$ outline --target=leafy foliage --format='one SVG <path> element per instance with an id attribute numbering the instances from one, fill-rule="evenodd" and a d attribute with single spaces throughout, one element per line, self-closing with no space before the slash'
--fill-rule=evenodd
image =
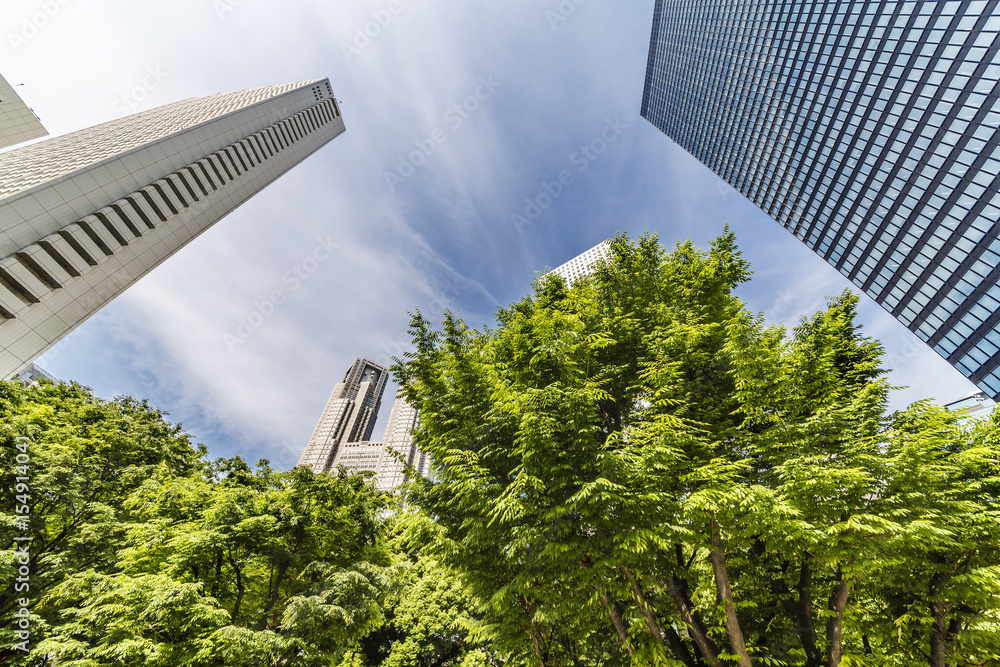
<path id="1" fill-rule="evenodd" d="M 22 532 L 14 519 L 13 498 L 4 498 L 4 568 L 12 581 L 14 537 L 31 536 L 32 653 L 26 659 L 12 648 L 15 597 L 12 583 L 2 597 L 5 659 L 72 666 L 332 664 L 384 621 L 382 602 L 397 580 L 384 538 L 387 499 L 373 490 L 365 478 L 354 474 L 315 475 L 303 467 L 278 474 L 263 460 L 255 471 L 239 458 L 204 463 L 204 449 L 193 447 L 183 431 L 164 422 L 162 413 L 131 399 L 103 402 L 78 385 L 46 384 L 30 388 L 4 382 L 1 386 L 4 472 L 14 475 L 17 435 L 30 437 L 31 481 L 30 527 Z"/>
<path id="2" fill-rule="evenodd" d="M 997 659 L 997 554 L 995 422 L 968 432 L 943 410 L 922 404 L 886 417 L 887 393 L 879 345 L 863 336 L 854 322 L 858 298 L 845 292 L 789 333 L 750 314 L 732 291 L 751 275 L 728 231 L 705 252 L 683 242 L 667 253 L 653 236 L 614 239 L 610 260 L 569 289 L 557 275 L 538 279 L 534 295 L 498 312 L 498 329 L 471 330 L 450 313 L 437 331 L 417 313 L 410 326 L 416 349 L 393 367 L 410 401 L 422 411 L 417 443 L 436 461 L 435 481 L 415 485 L 408 497 L 422 512 L 410 522 L 411 540 L 459 575 L 484 615 L 480 630 L 503 655 L 539 665 L 627 664 L 699 665 L 984 664 Z"/>
<path id="3" fill-rule="evenodd" d="M 7 583 L 0 596 L 0 662 L 41 667 L 207 666 L 397 666 L 796 665 L 992 665 L 1000 661 L 1000 419 L 964 427 L 953 414 L 924 402 L 889 416 L 881 348 L 855 325 L 858 298 L 846 292 L 789 332 L 748 312 L 733 291 L 751 275 L 728 231 L 704 251 L 684 242 L 668 253 L 653 236 L 614 239 L 610 260 L 569 288 L 557 275 L 537 279 L 533 295 L 499 311 L 497 329 L 472 330 L 450 313 L 438 331 L 417 314 L 411 322 L 416 351 L 393 367 L 408 398 L 422 412 L 416 443 L 435 460 L 434 478 L 411 481 L 402 500 L 377 492 L 364 474 L 273 470 L 266 460 L 252 467 L 238 457 L 207 462 L 204 449 L 150 405 L 127 397 L 104 402 L 79 385 L 0 383 L 0 471 L 10 492 L 0 499 L 0 569 Z M 28 595 L 30 654 L 17 649 L 19 611 Z M 17 588 L 23 567 L 30 571 L 30 592 Z"/>

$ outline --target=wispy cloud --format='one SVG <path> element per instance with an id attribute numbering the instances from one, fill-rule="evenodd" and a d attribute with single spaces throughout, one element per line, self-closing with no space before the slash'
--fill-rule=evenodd
<path id="1" fill-rule="evenodd" d="M 224 16 L 205 0 L 177 0 L 168 4 L 71 0 L 33 41 L 4 62 L 7 79 L 25 82 L 24 95 L 57 134 L 112 118 L 116 101 L 151 106 L 196 95 L 329 76 L 344 113 L 347 131 L 167 261 L 86 325 L 51 358 L 51 371 L 92 385 L 104 393 L 136 393 L 171 411 L 209 445 L 213 454 L 271 458 L 280 466 L 293 466 L 333 386 L 359 354 L 386 360 L 406 345 L 407 310 L 418 308 L 433 318 L 452 308 L 474 326 L 491 321 L 496 307 L 525 295 L 536 272 L 561 263 L 621 229 L 636 237 L 646 229 L 660 232 L 665 243 L 690 237 L 704 245 L 730 222 L 758 275 L 740 294 L 751 308 L 792 323 L 844 287 L 842 279 L 782 229 L 638 116 L 652 7 L 567 0 L 576 9 L 563 16 L 561 1 L 467 2 L 444 6 L 402 1 L 394 14 L 388 0 L 341 3 L 300 0 L 275 8 L 260 0 L 227 0 Z M 868 301 L 862 312 L 868 333 L 882 335 L 901 361 L 892 381 L 917 385 L 922 393 L 961 394 L 968 385 L 924 347 L 904 354 L 908 333 Z M 607 119 L 621 118 L 631 125 L 593 161 L 519 234 L 509 217 L 572 165 L 569 156 L 601 135 Z M 11 0 L 0 22 L 3 36 L 38 8 L 36 0 Z M 224 337 L 256 312 L 252 332 L 231 352 Z M 414 170 L 390 189 L 384 175 L 398 167 L 400 155 Z M 371 40 L 347 58 L 341 45 L 357 37 L 359 30 Z M 313 258 L 296 288 L 283 277 Z M 156 87 L 146 88 L 147 66 L 167 73 Z M 435 144 L 418 166 L 410 156 L 430 139 Z M 319 239 L 329 239 L 326 260 L 314 255 Z M 282 303 L 259 305 L 279 291 Z"/>

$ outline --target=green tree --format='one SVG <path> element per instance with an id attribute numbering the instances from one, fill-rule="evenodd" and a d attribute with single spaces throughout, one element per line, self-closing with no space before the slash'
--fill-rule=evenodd
<path id="1" fill-rule="evenodd" d="M 239 458 L 204 463 L 204 449 L 192 446 L 186 434 L 165 422 L 161 413 L 130 398 L 104 402 L 79 385 L 45 384 L 29 388 L 5 382 L 0 385 L 4 470 L 11 489 L 18 471 L 18 443 L 29 450 L 30 522 L 18 526 L 14 494 L 5 495 L 3 566 L 8 582 L 15 582 L 17 537 L 30 537 L 31 655 L 12 650 L 17 593 L 9 583 L 2 599 L 5 659 L 40 665 L 118 666 L 334 664 L 383 622 L 383 600 L 398 582 L 385 541 L 387 498 L 373 489 L 366 477 L 342 471 L 334 475 L 316 475 L 304 467 L 280 474 L 262 460 L 255 471 Z"/>
<path id="2" fill-rule="evenodd" d="M 885 437 L 891 471 L 884 496 L 900 526 L 876 565 L 879 574 L 863 592 L 868 601 L 863 622 L 878 630 L 870 642 L 879 641 L 888 659 L 878 664 L 893 665 L 924 663 L 934 666 L 994 664 L 1000 655 L 1000 522 L 996 501 L 1000 496 L 1000 414 L 966 428 L 957 423 L 955 415 L 937 406 L 921 403 L 898 415 Z"/>
<path id="3" fill-rule="evenodd" d="M 502 654 L 537 664 L 807 665 L 882 664 L 897 647 L 886 632 L 874 640 L 866 622 L 886 595 L 891 562 L 913 568 L 934 555 L 908 548 L 932 511 L 931 528 L 947 531 L 942 498 L 967 500 L 969 486 L 981 486 L 979 509 L 994 488 L 995 460 L 976 447 L 975 464 L 942 479 L 925 455 L 892 444 L 905 424 L 914 424 L 932 452 L 947 446 L 912 410 L 890 419 L 880 345 L 862 336 L 854 322 L 858 297 L 845 293 L 789 334 L 748 313 L 731 291 L 751 275 L 728 231 L 705 252 L 685 242 L 667 254 L 653 236 L 614 239 L 610 260 L 569 289 L 554 275 L 537 280 L 534 295 L 498 312 L 498 328 L 472 331 L 450 313 L 438 332 L 417 314 L 411 322 L 416 351 L 393 367 L 409 400 L 422 410 L 417 442 L 436 462 L 435 481 L 417 485 L 409 499 L 442 528 L 439 532 L 415 530 L 415 540 L 461 577 L 484 614 L 483 630 Z M 962 534 L 987 538 L 977 569 L 959 572 L 962 550 L 939 540 L 951 574 L 926 571 L 923 581 L 940 583 L 921 604 L 941 623 L 968 612 L 955 600 L 976 583 L 988 583 L 995 566 L 995 517 L 980 513 L 981 523 Z M 992 656 L 994 599 L 982 594 L 975 605 L 977 624 L 953 627 L 951 643 L 971 646 L 965 655 Z M 941 482 L 941 498 L 912 491 L 920 474 Z M 943 605 L 944 577 L 949 576 L 951 602 Z M 891 623 L 909 623 L 897 613 Z"/>
<path id="4" fill-rule="evenodd" d="M 70 575 L 90 569 L 108 569 L 116 560 L 115 548 L 125 533 L 119 503 L 157 469 L 163 466 L 184 475 L 198 472 L 204 450 L 194 447 L 184 432 L 164 422 L 162 413 L 143 402 L 124 397 L 110 402 L 98 400 L 85 388 L 75 384 L 42 384 L 28 389 L 9 381 L 0 383 L 0 472 L 3 476 L 5 493 L 0 498 L 0 544 L 0 570 L 4 583 L 0 598 L 0 659 L 11 660 L 20 654 L 15 650 L 14 613 L 20 598 L 29 598 L 33 614 L 39 600 Z M 19 545 L 29 545 L 29 590 L 15 590 L 18 561 L 14 549 Z M 51 619 L 35 614 L 32 619 L 32 645 Z M 18 478 L 26 478 L 27 494 L 16 493 Z"/>
<path id="5" fill-rule="evenodd" d="M 391 667 L 463 665 L 468 667 L 502 664 L 488 643 L 479 639 L 481 619 L 460 578 L 434 559 L 414 549 L 406 539 L 404 529 L 389 544 L 396 554 L 396 586 L 383 605 L 384 624 L 362 641 L 358 654 L 364 665 Z M 425 522 L 424 529 L 428 531 L 440 530 L 431 523 Z"/>

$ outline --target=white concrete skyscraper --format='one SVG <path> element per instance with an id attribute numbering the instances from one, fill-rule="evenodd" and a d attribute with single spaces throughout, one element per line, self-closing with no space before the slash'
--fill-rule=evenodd
<path id="1" fill-rule="evenodd" d="M 430 458 L 415 447 L 413 432 L 418 423 L 418 411 L 399 395 L 395 400 L 381 441 L 370 441 L 388 374 L 387 368 L 364 358 L 358 358 L 345 375 L 344 380 L 336 385 L 313 433 L 297 464 L 308 466 L 316 473 L 334 471 L 341 466 L 357 471 L 375 472 L 373 483 L 379 490 L 390 491 L 404 482 L 406 478 L 405 466 L 412 466 L 423 476 L 429 476 Z"/>
<path id="2" fill-rule="evenodd" d="M 394 402 L 382 440 L 374 442 L 350 442 L 343 444 L 332 467 L 341 465 L 354 470 L 375 472 L 374 485 L 378 490 L 391 491 L 407 480 L 404 465 L 412 466 L 424 477 L 429 476 L 430 457 L 414 446 L 413 432 L 418 423 L 418 411 L 403 398 L 399 395 Z"/>
<path id="3" fill-rule="evenodd" d="M 367 441 L 370 437 L 376 421 L 388 373 L 386 368 L 365 358 L 357 358 L 341 382 L 336 385 L 327 403 L 311 438 L 297 464 L 311 467 L 313 471 L 319 473 L 336 466 L 343 445 L 350 442 Z"/>
<path id="4" fill-rule="evenodd" d="M 323 79 L 188 99 L 0 154 L 0 378 L 16 373 L 169 256 L 346 129 L 328 80 Z"/>
<path id="5" fill-rule="evenodd" d="M 596 246 L 584 252 L 549 272 L 561 276 L 568 287 L 578 278 L 593 273 L 593 265 L 598 262 L 607 259 L 610 248 L 610 240 L 605 240 Z"/>
<path id="6" fill-rule="evenodd" d="M 0 76 L 0 149 L 47 135 L 48 133 L 31 109 L 24 103 L 4 77 Z"/>

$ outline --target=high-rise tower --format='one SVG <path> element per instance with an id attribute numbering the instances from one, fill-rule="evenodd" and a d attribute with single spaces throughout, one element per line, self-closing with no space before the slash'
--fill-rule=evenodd
<path id="1" fill-rule="evenodd" d="M 0 154 L 0 378 L 14 374 L 170 255 L 346 129 L 328 80 L 324 79 L 188 99 Z"/>
<path id="2" fill-rule="evenodd" d="M 0 76 L 0 148 L 2 148 L 47 135 L 48 133 L 34 113 L 21 99 L 4 77 Z"/>
<path id="3" fill-rule="evenodd" d="M 1000 396 L 1000 139 L 1000 14 L 997 0 L 860 0 L 854 1 L 656 0 L 641 114 L 796 236 L 994 398 Z"/>
<path id="4" fill-rule="evenodd" d="M 567 287 L 571 286 L 574 281 L 582 276 L 590 275 L 593 271 L 593 265 L 599 261 L 607 259 L 610 248 L 610 240 L 605 240 L 596 246 L 571 259 L 549 272 L 561 276 L 565 282 Z"/>
<path id="5" fill-rule="evenodd" d="M 430 471 L 430 457 L 414 446 L 414 437 L 413 432 L 418 423 L 418 411 L 406 402 L 403 397 L 398 396 L 394 402 L 382 440 L 374 442 L 351 442 L 343 444 L 332 466 L 342 465 L 354 470 L 374 472 L 374 486 L 379 490 L 391 491 L 407 480 L 404 465 L 413 466 L 421 476 L 428 476 Z"/>
<path id="6" fill-rule="evenodd" d="M 343 445 L 350 442 L 367 441 L 370 437 L 376 421 L 388 373 L 386 368 L 365 358 L 358 358 L 347 372 L 343 381 L 336 385 L 327 403 L 311 438 L 297 464 L 310 466 L 314 472 L 322 472 L 336 465 Z"/>

